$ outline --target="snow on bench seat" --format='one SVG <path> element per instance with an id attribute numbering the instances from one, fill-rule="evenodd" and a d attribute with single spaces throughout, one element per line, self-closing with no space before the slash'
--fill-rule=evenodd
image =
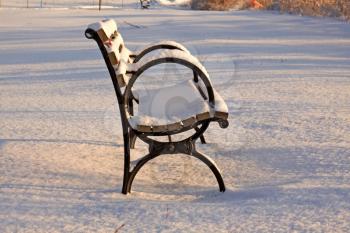
<path id="1" fill-rule="evenodd" d="M 190 80 L 173 86 L 154 89 L 145 91 L 133 91 L 135 92 L 139 102 L 139 106 L 137 115 L 129 117 L 129 122 L 132 128 L 141 132 L 161 132 L 179 130 L 184 127 L 188 127 L 199 121 L 205 120 L 214 117 L 225 119 L 227 119 L 228 113 L 227 106 L 221 96 L 215 91 L 215 106 L 210 106 L 209 102 L 203 98 L 198 89 L 197 84 L 192 80 Z"/>

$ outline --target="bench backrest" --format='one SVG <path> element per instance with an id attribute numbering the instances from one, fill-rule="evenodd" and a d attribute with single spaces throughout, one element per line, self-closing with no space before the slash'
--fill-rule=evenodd
<path id="1" fill-rule="evenodd" d="M 90 36 L 97 41 L 99 45 L 101 51 L 104 56 L 106 64 L 109 69 L 110 74 L 112 78 L 116 78 L 119 86 L 119 88 L 123 87 L 127 85 L 130 78 L 129 74 L 127 74 L 127 67 L 128 63 L 132 63 L 130 56 L 130 51 L 126 47 L 124 43 L 123 39 L 121 35 L 118 31 L 117 25 L 115 21 L 111 19 L 107 19 L 100 22 L 89 25 L 85 35 L 89 38 L 89 34 L 95 34 Z M 97 36 L 99 38 L 94 38 Z"/>

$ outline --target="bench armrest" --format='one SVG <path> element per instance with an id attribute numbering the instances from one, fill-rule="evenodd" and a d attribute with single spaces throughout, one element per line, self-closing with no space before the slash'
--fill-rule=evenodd
<path id="1" fill-rule="evenodd" d="M 215 107 L 215 100 L 213 88 L 210 80 L 209 75 L 203 65 L 199 62 L 197 58 L 186 52 L 179 50 L 165 50 L 154 56 L 143 59 L 136 63 L 131 64 L 128 68 L 129 72 L 131 72 L 132 76 L 125 90 L 124 97 L 124 104 L 126 111 L 130 113 L 128 107 L 128 102 L 132 97 L 132 88 L 138 77 L 144 72 L 148 69 L 156 65 L 164 63 L 176 63 L 187 67 L 191 69 L 198 74 L 198 76 L 203 82 L 206 88 L 209 105 L 213 108 Z"/>
<path id="2" fill-rule="evenodd" d="M 141 60 L 144 56 L 153 51 L 156 50 L 162 49 L 179 50 L 183 51 L 189 54 L 191 53 L 181 44 L 177 42 L 173 41 L 160 41 L 160 42 L 149 45 L 145 47 L 141 50 L 137 52 L 133 55 L 134 57 L 134 63 L 135 63 Z"/>

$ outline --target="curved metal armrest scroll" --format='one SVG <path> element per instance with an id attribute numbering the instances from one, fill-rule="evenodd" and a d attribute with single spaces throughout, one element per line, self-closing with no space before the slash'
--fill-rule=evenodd
<path id="1" fill-rule="evenodd" d="M 95 39 L 96 32 L 92 29 L 89 28 L 85 30 L 85 37 L 88 39 Z"/>
<path id="2" fill-rule="evenodd" d="M 226 129 L 229 125 L 229 124 L 228 120 L 220 119 L 218 121 L 219 126 L 224 129 L 225 127 Z"/>

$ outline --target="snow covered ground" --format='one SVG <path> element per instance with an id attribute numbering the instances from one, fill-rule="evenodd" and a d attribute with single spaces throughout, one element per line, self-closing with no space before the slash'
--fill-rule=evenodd
<path id="1" fill-rule="evenodd" d="M 73 8 L 82 8 L 86 9 L 93 8 L 97 9 L 99 5 L 99 0 L 2 0 L 0 3 L 0 7 L 11 8 L 66 8 L 64 9 Z M 110 8 L 141 8 L 140 0 L 103 0 L 101 1 L 103 9 Z M 151 0 L 150 2 L 152 8 L 156 8 L 160 6 L 163 6 L 175 8 L 184 8 L 184 7 L 188 8 L 192 0 Z"/>
<path id="2" fill-rule="evenodd" d="M 47 9 L 0 9 L 0 232 L 116 232 L 169 232 L 350 232 L 350 25 L 341 21 L 285 15 L 263 12 L 215 12 L 180 10 L 165 8 L 142 10 L 131 7 L 126 9 L 113 9 L 98 11 L 78 9 L 63 10 Z M 107 17 L 116 19 L 129 48 L 136 49 L 155 41 L 171 39 L 184 43 L 206 66 L 215 86 L 224 97 L 230 109 L 230 127 L 224 131 L 214 123 L 206 133 L 209 144 L 197 146 L 213 158 L 221 168 L 227 188 L 226 193 L 219 193 L 215 179 L 207 167 L 196 160 L 182 155 L 175 155 L 159 157 L 144 167 L 135 179 L 132 195 L 120 195 L 123 163 L 121 131 L 114 92 L 105 67 L 95 44 L 82 36 L 87 25 Z M 166 66 L 159 71 L 163 79 L 174 79 L 169 74 L 173 67 Z M 146 149 L 140 142 L 132 152 L 134 156 L 144 155 Z M 162 85 L 161 81 L 151 85 Z"/>

